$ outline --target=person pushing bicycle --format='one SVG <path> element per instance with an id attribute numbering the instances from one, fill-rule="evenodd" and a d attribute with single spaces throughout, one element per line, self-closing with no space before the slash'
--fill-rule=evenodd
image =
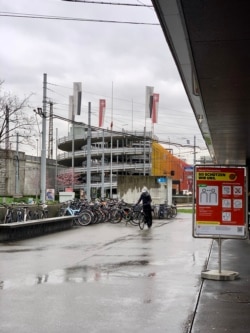
<path id="1" fill-rule="evenodd" d="M 136 204 L 137 206 L 142 200 L 143 210 L 143 211 L 145 215 L 146 222 L 149 229 L 152 225 L 152 209 L 151 205 L 152 199 L 150 194 L 148 191 L 147 187 L 144 186 L 142 189 L 142 192 L 139 199 Z"/>

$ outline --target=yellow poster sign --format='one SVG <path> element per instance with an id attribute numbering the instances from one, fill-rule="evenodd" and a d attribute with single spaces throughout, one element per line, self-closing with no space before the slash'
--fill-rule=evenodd
<path id="1" fill-rule="evenodd" d="M 215 181 L 235 181 L 237 178 L 237 174 L 233 172 L 214 172 L 208 171 L 210 172 L 197 172 L 197 180 L 200 181 L 204 180 Z"/>

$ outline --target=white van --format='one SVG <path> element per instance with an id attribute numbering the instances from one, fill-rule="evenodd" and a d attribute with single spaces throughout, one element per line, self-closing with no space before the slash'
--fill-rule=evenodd
<path id="1" fill-rule="evenodd" d="M 188 190 L 183 190 L 183 195 L 192 195 L 192 192 Z"/>

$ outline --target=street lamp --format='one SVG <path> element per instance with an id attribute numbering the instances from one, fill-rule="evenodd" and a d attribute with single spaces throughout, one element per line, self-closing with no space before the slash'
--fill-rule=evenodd
<path id="1" fill-rule="evenodd" d="M 122 131 L 126 131 L 125 130 L 123 126 L 128 126 L 128 124 L 122 124 Z"/>
<path id="2" fill-rule="evenodd" d="M 42 203 L 45 203 L 46 189 L 46 102 L 45 105 L 44 112 L 43 109 L 38 107 L 36 110 L 32 110 L 42 118 L 42 140 L 41 159 L 41 192 L 40 201 L 41 199 Z M 37 146 L 37 156 L 38 154 L 38 144 Z M 38 143 L 38 138 L 37 141 Z"/>
<path id="3" fill-rule="evenodd" d="M 196 136 L 194 136 L 193 143 L 193 165 L 195 165 L 196 161 Z M 191 145 L 190 142 L 190 140 L 184 137 L 181 139 L 185 139 L 187 143 L 187 145 Z"/>

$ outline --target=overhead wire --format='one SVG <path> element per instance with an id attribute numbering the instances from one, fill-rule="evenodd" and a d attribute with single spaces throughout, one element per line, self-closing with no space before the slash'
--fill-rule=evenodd
<path id="1" fill-rule="evenodd" d="M 159 26 L 159 24 L 157 23 L 148 23 L 142 22 L 124 21 L 104 20 L 90 19 L 80 18 L 68 17 L 56 16 L 42 15 L 30 14 L 20 13 L 4 12 L 0 12 L 0 16 L 5 16 L 23 18 L 40 19 L 57 20 L 61 20 L 84 21 L 89 22 L 106 23 L 137 24 L 148 25 L 152 25 Z M 81 2 L 97 4 L 115 5 L 119 5 L 145 7 L 154 7 L 152 6 L 143 4 L 143 5 L 126 4 L 91 1 L 74 1 L 72 0 L 72 2 Z M 60 95 L 58 96 L 63 96 L 63 95 L 55 91 L 56 90 L 48 89 L 53 93 Z M 169 141 L 159 140 L 159 142 L 167 144 L 169 144 Z M 58 85 L 50 83 L 52 84 L 50 85 L 58 86 L 69 89 L 71 89 L 71 88 Z M 176 143 L 172 144 L 181 147 L 186 146 Z M 54 117 L 65 121 L 66 118 L 62 117 L 60 118 L 58 117 Z M 131 102 L 131 100 L 128 100 L 120 98 L 119 100 L 127 101 Z M 140 112 L 138 111 L 134 109 L 133 112 Z M 133 105 L 137 104 L 133 100 Z M 165 110 L 167 111 L 169 109 L 162 109 L 161 107 L 161 110 Z M 57 104 L 61 104 L 62 106 L 62 103 L 55 103 Z M 62 0 L 65 1 L 71 1 L 69 0 Z M 118 109 L 121 110 L 121 111 L 126 109 Z M 91 92 L 85 92 L 91 94 Z M 137 103 L 139 104 L 144 104 L 142 103 Z M 68 104 L 64 104 L 65 106 Z"/>
<path id="2" fill-rule="evenodd" d="M 100 1 L 86 0 L 61 0 L 64 1 L 71 2 L 84 3 L 93 4 L 102 5 L 106 5 L 123 6 L 140 7 L 144 7 L 151 8 L 154 6 L 152 5 L 147 5 L 143 3 L 138 1 L 140 4 L 125 3 L 111 2 Z"/>
<path id="3" fill-rule="evenodd" d="M 130 132 L 117 131 L 109 129 L 102 129 L 99 127 L 91 125 L 91 129 L 96 131 L 103 130 L 104 130 L 104 132 L 120 135 L 124 135 L 138 139 L 140 139 L 144 140 L 145 138 L 144 133 L 141 134 L 143 135 L 136 135 Z M 155 141 L 164 144 L 178 147 L 189 148 L 194 146 L 191 144 L 183 144 L 161 140 L 157 139 L 157 140 L 151 138 L 147 138 L 147 140 L 152 142 Z M 77 121 L 54 114 L 53 117 L 54 118 L 70 123 L 74 123 L 75 125 L 84 126 L 88 126 L 86 123 Z M 200 149 L 204 149 L 199 146 L 196 145 L 196 148 Z"/>
<path id="4" fill-rule="evenodd" d="M 37 19 L 56 20 L 73 21 L 84 22 L 105 23 L 122 24 L 141 25 L 160 26 L 160 24 L 159 23 L 141 22 L 129 21 L 109 20 L 94 19 L 80 18 L 71 17 L 57 16 L 44 15 L 32 14 L 21 13 L 7 12 L 0 12 L 0 16 L 3 17 L 11 17 L 20 18 Z"/>
<path id="5" fill-rule="evenodd" d="M 167 115 L 169 126 L 172 130 L 167 135 L 175 136 L 187 128 L 185 122 L 181 124 L 177 121 L 178 125 L 174 124 L 174 121 L 180 119 L 188 119 L 192 116 L 185 111 L 161 107 L 161 112 Z M 134 108 L 134 105 L 137 104 L 143 106 L 145 109 L 145 103 L 141 103 L 137 102 L 137 103 L 133 101 L 133 111 L 127 107 L 115 108 L 118 119 L 116 122 L 116 127 L 123 128 L 122 122 L 129 122 L 131 120 L 127 113 L 130 111 L 135 115 L 142 112 L 142 110 Z M 65 109 L 68 105 L 68 103 L 61 103 L 55 101 L 57 111 L 60 113 L 65 112 Z M 98 114 L 98 106 L 92 106 L 92 115 L 94 118 L 94 122 L 98 121 L 97 112 Z M 72 88 L 50 82 L 49 85 L 55 87 L 60 87 L 72 90 Z M 99 94 L 88 91 L 83 91 L 83 94 L 90 94 L 99 97 L 104 95 L 99 93 Z M 114 98 L 117 100 L 126 102 L 131 103 L 131 100 L 126 98 Z M 48 88 L 49 91 L 60 96 L 65 96 L 53 89 Z M 158 137 L 163 135 L 165 136 L 167 132 L 161 132 L 161 130 L 156 133 Z M 156 124 L 158 129 L 162 128 L 161 124 Z M 86 114 L 86 110 L 82 108 L 83 113 Z M 121 123 L 121 116 L 124 116 L 122 121 Z M 172 129 L 175 129 L 175 134 L 173 133 Z M 104 96 L 107 98 L 112 98 L 109 96 Z M 132 124 L 136 126 L 136 121 Z M 64 107 L 62 110 L 60 105 Z M 109 120 L 105 123 L 109 124 Z M 164 139 L 160 141 L 165 142 Z"/>

